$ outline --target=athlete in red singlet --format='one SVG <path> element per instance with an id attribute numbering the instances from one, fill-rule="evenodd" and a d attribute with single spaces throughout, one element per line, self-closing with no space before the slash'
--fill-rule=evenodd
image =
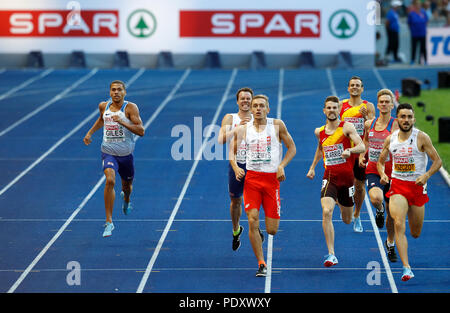
<path id="1" fill-rule="evenodd" d="M 385 139 L 394 131 L 399 128 L 396 120 L 391 116 L 391 112 L 394 106 L 394 94 L 388 89 L 382 89 L 377 94 L 377 107 L 380 113 L 379 117 L 365 122 L 365 130 L 364 143 L 368 151 L 367 156 L 366 174 L 367 180 L 367 187 L 370 200 L 372 204 L 376 209 L 376 223 L 379 228 L 384 227 L 384 218 L 385 206 L 388 213 L 386 221 L 387 237 L 385 244 L 388 254 L 388 259 L 392 262 L 397 262 L 397 257 L 394 245 L 394 226 L 392 218 L 389 212 L 389 199 L 385 195 L 388 191 L 390 187 L 389 183 L 385 185 L 381 184 L 380 180 L 380 176 L 377 169 L 377 161 L 382 150 Z M 388 156 L 385 165 L 385 171 L 390 180 L 392 169 L 392 157 Z M 362 153 L 359 158 L 360 163 L 360 167 L 364 167 L 365 157 Z M 383 206 L 383 198 L 385 204 Z"/>

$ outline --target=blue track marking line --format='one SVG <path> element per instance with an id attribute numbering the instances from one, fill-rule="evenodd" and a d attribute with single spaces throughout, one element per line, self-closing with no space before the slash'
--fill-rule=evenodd
<path id="1" fill-rule="evenodd" d="M 8 293 L 13 293 L 43 256 L 64 231 L 67 227 L 74 219 L 95 193 L 98 190 L 105 180 L 105 176 L 102 176 L 88 194 L 83 200 L 78 207 L 65 222 L 58 231 L 53 237 L 30 264 L 22 274 L 19 278 L 8 291 Z M 191 70 L 186 70 L 184 74 L 176 85 L 170 93 L 166 98 L 160 105 L 157 110 L 158 114 L 162 109 L 170 100 L 173 96 L 176 91 L 181 85 L 188 75 Z M 127 88 L 134 82 L 146 71 L 142 69 L 134 75 L 130 79 L 126 84 Z M 155 118 L 155 114 L 153 114 L 151 118 L 146 123 L 144 127 L 147 128 Z M 97 109 L 94 113 L 98 114 Z"/>
<path id="2" fill-rule="evenodd" d="M 98 69 L 94 68 L 87 74 L 75 82 L 70 86 L 60 93 L 58 94 L 50 100 L 43 104 L 14 123 L 0 132 L 0 137 L 4 135 L 13 129 L 18 126 L 32 117 L 52 104 L 60 100 L 75 88 L 90 78 L 97 73 Z"/>
<path id="3" fill-rule="evenodd" d="M 190 170 L 186 180 L 172 212 L 162 234 L 153 254 L 148 264 L 144 274 L 138 287 L 136 293 L 142 293 L 155 263 L 159 253 L 170 229 L 186 192 L 188 188 L 195 171 L 200 160 L 206 145 L 211 134 L 212 129 L 210 128 L 196 156 L 195 155 L 195 160 Z M 227 86 L 220 103 L 216 111 L 211 124 L 216 124 L 223 106 L 227 98 L 237 73 L 237 69 L 233 69 L 231 76 L 228 82 Z"/>
<path id="4" fill-rule="evenodd" d="M 0 95 L 0 101 L 1 101 L 15 93 L 20 90 L 24 88 L 34 82 L 46 76 L 52 72 L 54 68 L 50 68 L 35 76 L 30 78 L 24 82 L 19 85 Z"/>

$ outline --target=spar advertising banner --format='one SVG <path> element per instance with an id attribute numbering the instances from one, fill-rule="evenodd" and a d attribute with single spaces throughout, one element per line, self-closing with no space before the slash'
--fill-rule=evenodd
<path id="1" fill-rule="evenodd" d="M 175 53 L 203 53 L 207 51 L 216 50 L 222 53 L 250 53 L 257 50 L 261 50 L 267 53 L 296 53 L 307 50 L 317 53 L 335 53 L 342 50 L 348 50 L 356 54 L 375 54 L 375 22 L 377 15 L 377 2 L 361 0 L 341 0 L 337 1 L 321 0 L 260 0 L 256 1 L 228 0 L 221 1 L 189 0 L 111 0 L 107 1 L 91 0 L 65 1 L 58 0 L 0 0 L 0 53 L 25 53 L 31 50 L 39 50 L 49 53 L 66 53 L 75 50 L 83 50 L 88 53 L 111 53 L 118 50 L 126 50 L 131 53 L 157 53 L 161 51 L 171 51 Z"/>

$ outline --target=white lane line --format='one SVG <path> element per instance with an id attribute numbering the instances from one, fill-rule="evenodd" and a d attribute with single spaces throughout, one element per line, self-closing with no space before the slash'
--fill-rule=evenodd
<path id="1" fill-rule="evenodd" d="M 35 76 L 30 78 L 21 84 L 13 88 L 1 95 L 0 96 L 0 101 L 1 101 L 6 98 L 34 82 L 46 76 L 52 72 L 54 68 L 50 68 Z"/>
<path id="2" fill-rule="evenodd" d="M 13 293 L 26 277 L 43 256 L 48 250 L 64 231 L 70 223 L 84 206 L 98 189 L 105 179 L 103 176 L 97 183 L 91 191 L 83 200 L 79 206 L 72 214 L 58 231 L 53 237 L 29 265 L 7 292 L 8 293 Z"/>
<path id="3" fill-rule="evenodd" d="M 51 153 L 76 132 L 95 116 L 99 113 L 97 111 L 92 113 L 68 133 L 60 139 L 50 148 L 30 165 L 18 175 L 4 187 L 0 191 L 0 196 L 2 195 L 17 182 L 37 165 Z"/>
<path id="4" fill-rule="evenodd" d="M 48 250 L 59 237 L 63 233 L 67 227 L 81 210 L 95 193 L 103 183 L 105 180 L 105 176 L 102 176 L 81 203 L 78 207 L 61 227 L 58 231 L 42 250 L 24 271 L 19 278 L 8 291 L 8 293 L 13 293 L 34 267 Z M 133 76 L 126 84 L 127 87 L 139 77 L 145 70 L 141 70 Z M 179 87 L 182 83 L 189 73 L 189 70 L 186 70 L 185 73 L 177 84 L 174 89 L 180 88 Z M 172 92 L 166 98 L 172 97 Z M 163 105 L 165 101 L 159 105 Z"/>
<path id="5" fill-rule="evenodd" d="M 170 216 L 168 221 L 151 258 L 146 268 L 145 272 L 137 289 L 136 293 L 142 293 L 158 256 L 167 235 L 172 225 L 179 208 L 193 176 L 209 137 L 211 136 L 212 128 L 209 128 L 208 132 L 194 160 L 195 160 L 192 166 L 179 196 Z M 231 76 L 221 100 L 213 118 L 212 125 L 216 123 L 223 106 L 226 101 L 234 80 L 237 73 L 237 69 L 233 69 Z"/>
<path id="6" fill-rule="evenodd" d="M 81 128 L 89 121 L 93 118 L 98 115 L 98 109 L 96 109 L 87 117 L 68 133 L 60 139 L 50 148 L 30 165 L 4 187 L 0 191 L 0 196 L 3 194 L 16 183 L 31 170 L 50 154 L 63 143 L 74 134 Z M 131 83 L 139 77 L 144 72 L 143 68 L 130 78 L 130 79 Z M 95 69 L 90 72 L 91 76 L 84 76 L 84 81 L 96 73 L 98 71 Z M 77 86 L 73 85 L 72 89 Z M 129 86 L 130 82 L 127 82 Z M 80 79 L 78 82 L 81 83 Z"/>
<path id="7" fill-rule="evenodd" d="M 330 90 L 331 88 L 332 95 L 337 96 L 337 93 L 332 76 L 332 74 L 331 69 L 327 67 L 326 70 L 327 77 L 330 85 Z"/>
<path id="8" fill-rule="evenodd" d="M 365 203 L 370 219 L 370 220 L 376 239 L 380 253 L 386 272 L 387 276 L 391 289 L 392 293 L 398 293 L 398 290 L 394 280 L 390 266 L 385 252 L 383 243 L 377 226 L 375 220 L 372 210 L 371 205 L 367 196 L 365 198 Z"/>
<path id="9" fill-rule="evenodd" d="M 271 282 L 272 270 L 273 248 L 273 235 L 268 234 L 267 253 L 267 273 L 265 281 L 265 293 L 271 293 Z M 276 118 L 281 119 L 282 110 L 283 96 L 284 74 L 284 70 L 282 67 L 279 72 L 279 84 L 278 97 L 277 110 L 277 114 Z"/>
<path id="10" fill-rule="evenodd" d="M 98 70 L 96 67 L 87 74 L 75 82 L 70 86 L 60 93 L 31 112 L 26 115 L 8 127 L 0 132 L 0 137 L 4 135 L 13 129 L 29 119 L 55 102 L 60 100 L 71 91 L 94 75 Z"/>

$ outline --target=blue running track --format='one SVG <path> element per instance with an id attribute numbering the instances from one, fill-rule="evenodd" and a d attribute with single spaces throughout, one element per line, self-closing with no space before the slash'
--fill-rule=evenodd
<path id="1" fill-rule="evenodd" d="M 422 235 L 417 240 L 411 237 L 407 228 L 410 262 L 416 277 L 408 282 L 401 282 L 401 262 L 388 263 L 382 244 L 386 237 L 386 230 L 374 228 L 373 211 L 366 201 L 361 213 L 364 233 L 354 233 L 351 226 L 340 221 L 338 208 L 334 211 L 335 243 L 339 264 L 331 269 L 322 267 L 323 257 L 327 252 L 321 224 L 320 188 L 323 171 L 322 162 L 317 166 L 316 177 L 313 181 L 305 178 L 317 145 L 313 129 L 324 124 L 322 105 L 326 96 L 336 94 L 342 98 L 347 96 L 347 81 L 353 74 L 363 78 L 365 87 L 363 98 L 376 103 L 376 92 L 383 87 L 401 90 L 401 78 L 408 77 L 430 80 L 432 88 L 437 88 L 437 67 L 403 69 L 237 70 L 172 70 L 164 71 L 139 69 L 117 70 L 94 69 L 72 70 L 4 70 L 0 77 L 0 292 L 29 293 L 211 293 L 450 293 L 450 194 L 448 185 L 439 173 L 429 180 L 430 201 L 427 205 Z M 227 162 L 224 151 L 213 150 L 219 157 L 211 160 L 211 147 L 224 114 L 236 111 L 235 91 L 242 86 L 252 87 L 256 93 L 268 94 L 271 105 L 270 116 L 283 118 L 297 146 L 297 155 L 286 169 L 287 180 L 281 184 L 282 209 L 279 233 L 270 239 L 265 232 L 264 253 L 272 258 L 268 278 L 255 278 L 257 264 L 248 239 L 248 225 L 244 212 L 241 222 L 245 229 L 240 250 L 231 250 L 231 226 L 227 185 Z M 136 173 L 132 198 L 135 210 L 126 217 L 121 211 L 119 178 L 116 184 L 116 202 L 113 217 L 116 228 L 110 238 L 102 238 L 104 219 L 103 187 L 104 183 L 100 155 L 101 131 L 95 133 L 91 146 L 85 146 L 82 139 L 98 115 L 98 103 L 109 97 L 108 84 L 117 78 L 128 83 L 127 99 L 138 104 L 147 133 L 136 142 L 135 159 Z M 173 146 L 184 141 L 185 159 L 175 161 Z M 79 284 L 71 284 L 73 264 L 80 266 Z M 374 284 L 369 283 L 373 277 L 380 277 Z M 214 125 L 209 135 L 207 125 Z"/>

